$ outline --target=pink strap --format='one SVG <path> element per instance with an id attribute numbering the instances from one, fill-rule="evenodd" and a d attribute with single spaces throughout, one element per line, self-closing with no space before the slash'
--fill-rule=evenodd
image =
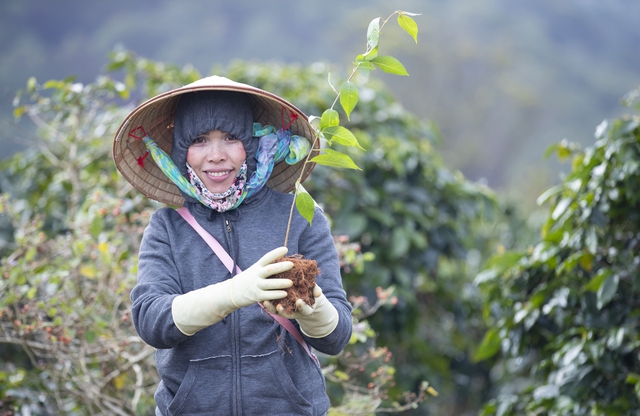
<path id="1" fill-rule="evenodd" d="M 217 240 L 202 227 L 190 213 L 186 207 L 183 207 L 176 210 L 206 242 L 229 271 L 232 272 L 234 262 L 230 256 Z M 311 358 L 319 365 L 317 358 L 310 350 L 306 342 L 300 333 L 290 320 L 276 314 L 273 314 L 266 310 L 262 304 L 259 301 L 258 303 L 265 311 L 288 331 L 302 346 Z M 236 265 L 236 273 L 240 273 L 241 269 Z"/>
<path id="2" fill-rule="evenodd" d="M 232 273 L 233 264 L 233 260 L 216 239 L 203 228 L 190 213 L 186 207 L 183 207 L 176 210 L 195 230 L 205 241 L 211 248 L 228 270 Z M 236 274 L 241 272 L 240 268 L 236 265 Z"/>

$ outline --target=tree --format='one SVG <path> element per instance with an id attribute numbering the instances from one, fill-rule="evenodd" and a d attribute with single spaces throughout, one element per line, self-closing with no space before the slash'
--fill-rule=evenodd
<path id="1" fill-rule="evenodd" d="M 483 415 L 547 414 L 552 415 L 636 415 L 640 406 L 640 337 L 637 330 L 640 320 L 640 139 L 639 89 L 625 97 L 626 106 L 635 106 L 635 112 L 616 119 L 603 121 L 596 129 L 594 145 L 582 150 L 574 144 L 563 141 L 551 149 L 562 160 L 572 159 L 571 170 L 559 185 L 551 188 L 540 196 L 539 203 L 550 203 L 549 215 L 541 231 L 541 242 L 523 251 L 508 251 L 495 255 L 476 279 L 487 299 L 484 312 L 489 326 L 475 359 L 496 361 L 496 372 L 503 375 L 499 397 L 485 407 Z"/>

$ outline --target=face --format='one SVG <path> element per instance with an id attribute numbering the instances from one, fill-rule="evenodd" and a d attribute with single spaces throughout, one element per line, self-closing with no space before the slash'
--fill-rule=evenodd
<path id="1" fill-rule="evenodd" d="M 215 130 L 199 136 L 194 140 L 188 149 L 187 156 L 187 161 L 210 192 L 215 193 L 222 193 L 228 190 L 233 183 L 242 165 L 246 158 L 246 153 L 242 141 L 232 134 L 226 133 L 219 130 Z"/>

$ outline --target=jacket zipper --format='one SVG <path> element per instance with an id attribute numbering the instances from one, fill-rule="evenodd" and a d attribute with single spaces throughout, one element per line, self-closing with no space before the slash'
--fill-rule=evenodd
<path id="1" fill-rule="evenodd" d="M 243 415 L 243 408 L 241 399 L 242 395 L 242 388 L 241 379 L 240 372 L 241 374 L 240 363 L 240 356 L 238 328 L 239 324 L 239 311 L 235 311 L 232 315 L 233 340 L 234 358 L 234 373 L 235 383 L 234 393 L 236 404 L 236 415 Z"/>
<path id="2" fill-rule="evenodd" d="M 243 413 L 241 399 L 241 389 L 240 366 L 240 360 L 239 337 L 238 333 L 239 329 L 239 315 L 240 311 L 236 311 L 231 314 L 231 318 L 233 359 L 233 376 L 235 407 L 235 414 L 240 415 Z M 233 239 L 232 231 L 229 220 L 225 217 L 225 224 L 229 238 L 229 252 L 231 256 L 236 254 L 232 253 Z"/>

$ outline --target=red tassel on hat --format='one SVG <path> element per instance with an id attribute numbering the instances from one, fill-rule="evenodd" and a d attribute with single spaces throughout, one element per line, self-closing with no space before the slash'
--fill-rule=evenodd
<path id="1" fill-rule="evenodd" d="M 136 159 L 139 166 L 141 166 L 143 169 L 144 167 L 144 159 L 148 156 L 150 152 L 147 150 L 144 155 Z"/>
<path id="2" fill-rule="evenodd" d="M 285 109 L 286 108 L 282 107 L 281 112 L 282 121 L 281 122 L 283 131 L 284 130 L 288 130 L 295 121 L 297 120 L 298 116 L 296 113 L 291 110 L 289 110 L 289 118 L 290 120 L 286 127 L 283 125 L 285 124 L 284 119 L 284 115 Z"/>

